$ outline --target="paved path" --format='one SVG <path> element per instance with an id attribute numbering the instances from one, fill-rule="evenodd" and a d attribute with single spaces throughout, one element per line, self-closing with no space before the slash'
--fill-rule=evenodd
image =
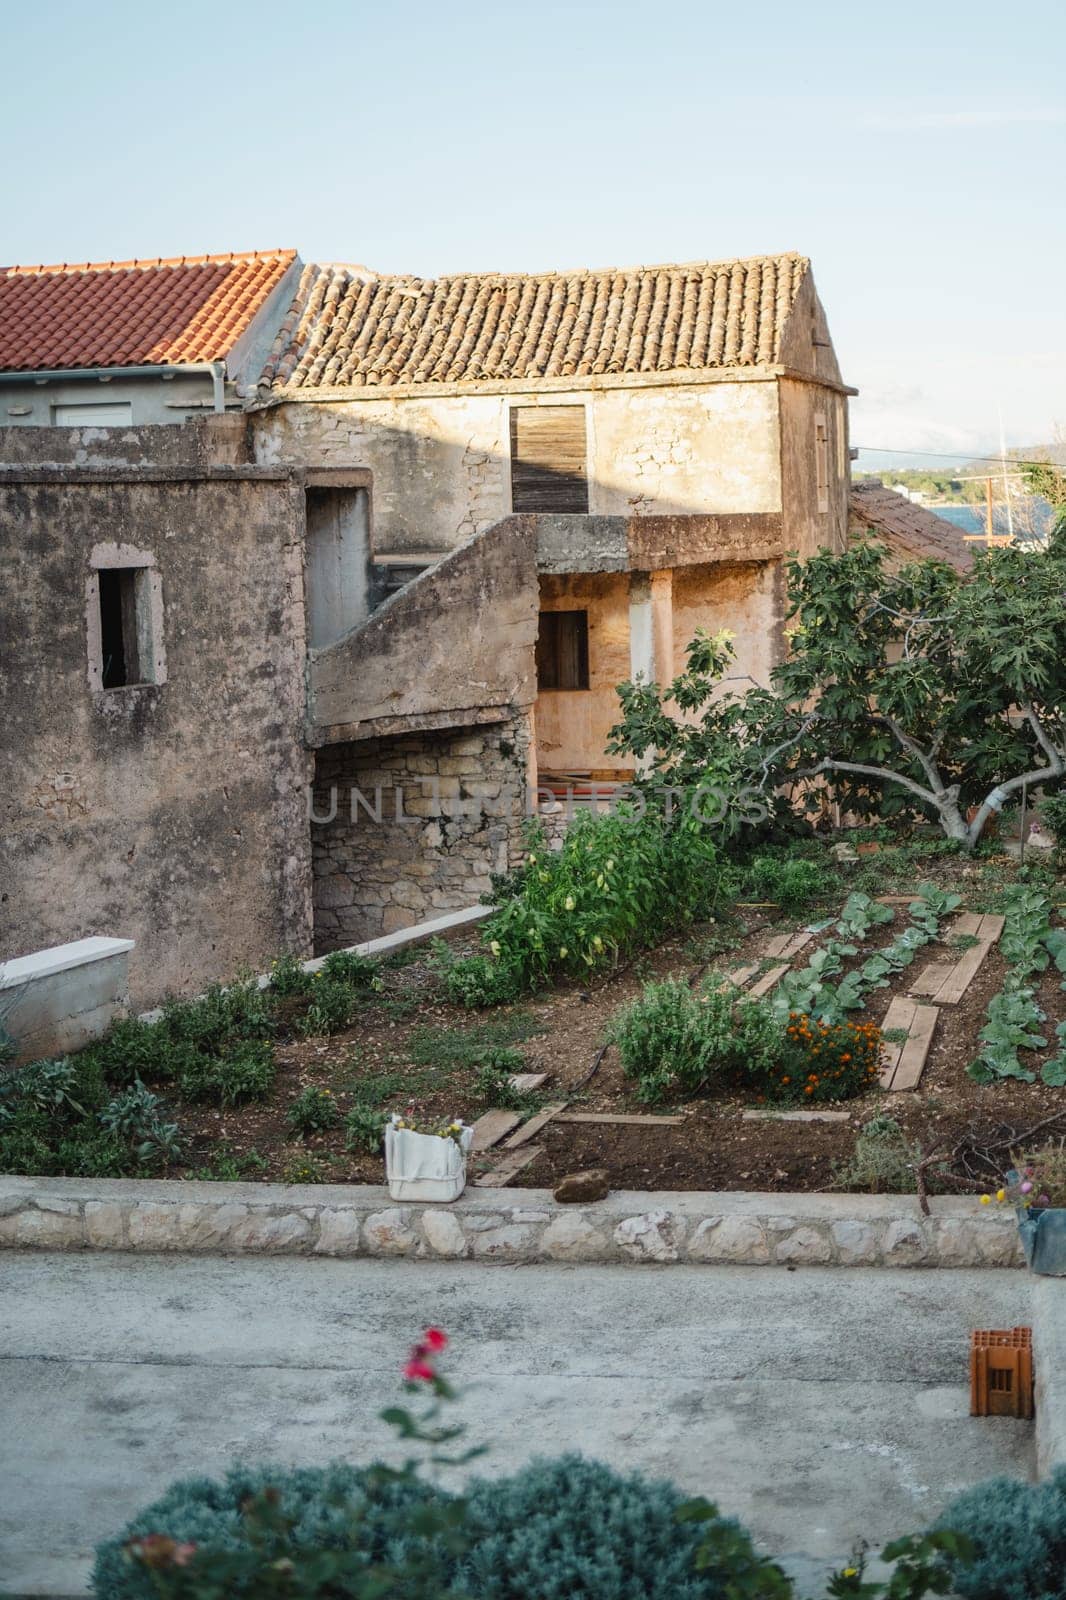
<path id="1" fill-rule="evenodd" d="M 84 1593 L 92 1545 L 181 1474 L 217 1472 L 232 1457 L 305 1463 L 387 1454 L 391 1438 L 375 1414 L 397 1396 L 398 1363 L 422 1326 L 438 1322 L 455 1338 L 451 1372 L 468 1391 L 462 1407 L 473 1440 L 492 1443 L 488 1470 L 511 1470 L 533 1453 L 577 1448 L 713 1496 L 810 1582 L 862 1535 L 875 1544 L 925 1522 L 958 1488 L 996 1472 L 1030 1473 L 1033 1438 L 1028 1424 L 968 1418 L 968 1331 L 1029 1321 L 1030 1278 L 1019 1272 L 648 1267 L 495 1266 L 353 1260 L 9 1253 L 0 1266 L 0 1593 L 64 1595 Z"/>

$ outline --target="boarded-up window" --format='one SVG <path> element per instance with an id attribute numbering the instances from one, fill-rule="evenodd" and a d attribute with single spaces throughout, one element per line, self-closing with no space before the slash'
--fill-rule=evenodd
<path id="1" fill-rule="evenodd" d="M 815 441 L 817 508 L 819 512 L 827 512 L 829 508 L 829 453 L 826 415 L 820 413 L 815 415 Z"/>
<path id="2" fill-rule="evenodd" d="M 536 656 L 538 690 L 587 690 L 589 686 L 588 643 L 588 611 L 575 611 L 540 612 Z"/>
<path id="3" fill-rule="evenodd" d="M 512 507 L 515 512 L 588 513 L 587 455 L 584 406 L 564 406 L 514 407 L 510 413 Z"/>

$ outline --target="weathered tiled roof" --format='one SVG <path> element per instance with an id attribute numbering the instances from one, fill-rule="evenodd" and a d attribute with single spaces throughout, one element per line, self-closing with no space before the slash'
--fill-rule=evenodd
<path id="1" fill-rule="evenodd" d="M 488 273 L 427 279 L 382 275 L 343 266 L 308 266 L 261 378 L 260 389 L 270 391 L 544 379 L 762 365 L 778 359 L 782 330 L 810 263 L 803 256 L 784 255 L 726 262 L 528 275 Z"/>
<path id="2" fill-rule="evenodd" d="M 852 484 L 849 503 L 849 531 L 854 538 L 872 532 L 886 542 L 892 554 L 906 560 L 937 559 L 948 563 L 961 573 L 973 567 L 973 547 L 965 542 L 961 530 L 954 524 L 880 483 Z"/>
<path id="3" fill-rule="evenodd" d="M 0 271 L 0 370 L 25 371 L 106 366 L 171 365 L 224 359 L 296 259 L 295 250 L 114 262 L 9 267 Z"/>

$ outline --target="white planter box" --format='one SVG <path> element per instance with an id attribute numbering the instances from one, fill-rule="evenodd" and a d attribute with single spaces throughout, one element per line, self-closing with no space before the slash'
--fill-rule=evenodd
<path id="1" fill-rule="evenodd" d="M 458 1140 L 397 1127 L 393 1120 L 385 1128 L 385 1149 L 386 1171 L 390 1197 L 396 1200 L 421 1202 L 426 1201 L 449 1202 L 459 1197 L 465 1188 L 467 1156 L 473 1139 L 473 1128 L 464 1126 Z"/>

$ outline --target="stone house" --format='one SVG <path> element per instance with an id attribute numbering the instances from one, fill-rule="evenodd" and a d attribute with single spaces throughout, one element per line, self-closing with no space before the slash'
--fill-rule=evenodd
<path id="1" fill-rule="evenodd" d="M 515 835 L 515 789 L 625 780 L 631 771 L 604 747 L 617 713 L 616 684 L 638 672 L 662 682 L 673 676 L 697 627 L 733 629 L 740 671 L 763 681 L 782 651 L 783 562 L 787 552 L 844 547 L 848 524 L 847 395 L 807 259 L 785 255 L 742 261 L 533 276 L 481 274 L 427 281 L 338 266 L 307 266 L 262 375 L 253 426 L 258 461 L 299 464 L 317 476 L 308 497 L 309 737 L 316 750 L 319 800 L 332 812 L 328 791 L 405 794 L 410 819 L 382 829 L 340 803 L 331 821 L 314 826 L 316 921 L 320 939 L 353 940 L 468 901 L 507 860 Z M 433 794 L 410 794 L 414 780 L 433 778 Z"/>
<path id="2" fill-rule="evenodd" d="M 294 250 L 117 262 L 21 266 L 0 269 L 0 426 L 118 427 L 180 422 L 204 412 L 241 408 L 247 388 L 253 390 L 303 268 Z"/>
<path id="3" fill-rule="evenodd" d="M 486 274 L 427 282 L 346 268 L 287 264 L 259 301 L 253 274 L 244 306 L 263 357 L 257 383 L 236 395 L 228 358 L 223 403 L 243 410 L 170 427 L 136 425 L 138 385 L 180 381 L 140 371 L 146 351 L 115 322 L 78 383 L 129 382 L 134 426 L 25 427 L 64 419 L 40 410 L 0 432 L 0 533 L 12 562 L 2 618 L 5 755 L 3 955 L 100 932 L 136 938 L 132 995 L 140 1005 L 265 962 L 281 948 L 328 950 L 470 905 L 517 855 L 530 799 L 552 784 L 625 782 L 629 770 L 605 748 L 623 678 L 673 676 L 697 627 L 733 629 L 741 671 L 763 680 L 782 650 L 783 562 L 788 552 L 842 547 L 848 535 L 847 397 L 807 260 L 787 255 L 739 262 L 533 276 Z M 43 390 L 87 353 L 78 327 L 67 342 L 43 336 L 24 359 L 48 359 Z M 193 394 L 168 416 L 197 413 Z"/>

